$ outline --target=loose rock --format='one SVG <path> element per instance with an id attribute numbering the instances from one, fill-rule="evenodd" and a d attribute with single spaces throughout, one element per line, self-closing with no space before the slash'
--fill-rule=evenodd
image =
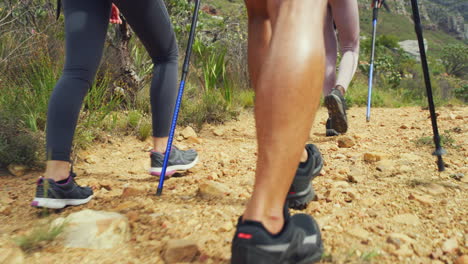
<path id="1" fill-rule="evenodd" d="M 207 181 L 199 184 L 199 188 L 198 193 L 201 197 L 206 199 L 215 198 L 220 198 L 226 196 L 229 192 L 229 188 L 225 185 L 221 183 L 213 181 Z"/>
<path id="2" fill-rule="evenodd" d="M 195 131 L 192 127 L 188 126 L 186 128 L 182 130 L 180 134 L 186 139 L 190 138 L 191 137 L 195 137 L 196 139 L 197 135 Z"/>
<path id="3" fill-rule="evenodd" d="M 348 230 L 347 233 L 364 241 L 368 241 L 370 236 L 369 232 L 362 228 L 357 226 L 358 227 L 354 227 Z"/>
<path id="4" fill-rule="evenodd" d="M 0 205 L 0 215 L 5 215 L 7 216 L 11 214 L 11 207 L 6 205 Z"/>
<path id="5" fill-rule="evenodd" d="M 446 189 L 442 186 L 438 184 L 432 183 L 429 184 L 421 188 L 428 193 L 435 196 L 443 194 L 446 192 Z"/>
<path id="6" fill-rule="evenodd" d="M 348 181 L 354 183 L 359 183 L 363 182 L 365 177 L 363 171 L 357 168 L 352 168 L 348 174 Z"/>
<path id="7" fill-rule="evenodd" d="M 452 238 L 445 241 L 442 246 L 442 251 L 445 253 L 451 254 L 456 252 L 459 248 L 458 242 L 456 238 Z"/>
<path id="8" fill-rule="evenodd" d="M 59 218 L 54 221 L 52 225 L 60 225 L 65 223 L 65 228 L 60 237 L 64 239 L 62 240 L 63 246 L 73 248 L 104 249 L 108 249 L 123 244 L 130 239 L 130 231 L 128 221 L 126 217 L 120 214 L 112 212 L 96 211 L 87 209 L 71 214 L 65 218 Z"/>
<path id="9" fill-rule="evenodd" d="M 168 263 L 191 262 L 195 259 L 196 256 L 200 253 L 197 245 L 194 241 L 182 240 L 171 240 L 167 242 L 166 247 L 164 254 L 164 260 Z"/>
<path id="10" fill-rule="evenodd" d="M 415 240 L 404 234 L 394 233 L 392 233 L 388 235 L 387 242 L 393 244 L 399 248 L 400 248 L 402 244 L 411 244 L 415 242 Z"/>
<path id="11" fill-rule="evenodd" d="M 390 160 L 382 160 L 378 162 L 377 161 L 376 168 L 377 170 L 383 172 L 388 172 L 393 170 L 395 166 L 394 162 Z"/>
<path id="12" fill-rule="evenodd" d="M 4 240 L 0 240 L 0 263 L 5 264 L 20 264 L 25 263 L 25 259 L 24 255 L 22 251 L 17 245 L 12 242 Z"/>
<path id="13" fill-rule="evenodd" d="M 424 205 L 430 205 L 434 204 L 434 203 L 433 199 L 429 196 L 425 195 L 419 195 L 411 193 L 409 196 L 410 201 L 411 200 L 415 200 L 419 202 Z"/>
<path id="14" fill-rule="evenodd" d="M 224 135 L 224 131 L 220 128 L 217 128 L 213 130 L 213 134 L 216 136 L 222 136 Z"/>
<path id="15" fill-rule="evenodd" d="M 200 138 L 191 136 L 191 138 L 190 136 L 187 140 L 188 143 L 197 144 L 201 144 L 203 142 L 201 138 L 200 140 Z"/>
<path id="16" fill-rule="evenodd" d="M 29 169 L 27 166 L 16 164 L 10 164 L 7 168 L 10 173 L 15 176 L 19 177 L 25 175 L 26 173 Z"/>
<path id="17" fill-rule="evenodd" d="M 124 198 L 135 196 L 136 196 L 140 195 L 144 193 L 144 191 L 133 187 L 125 187 L 122 192 L 121 197 Z"/>
<path id="18" fill-rule="evenodd" d="M 375 153 L 367 152 L 369 153 L 365 153 L 363 157 L 364 161 L 369 162 L 375 162 L 379 161 L 383 159 L 384 155 L 380 153 Z"/>
<path id="19" fill-rule="evenodd" d="M 401 214 L 403 215 L 398 215 L 393 217 L 392 219 L 397 223 L 411 225 L 416 226 L 420 224 L 421 223 L 419 218 L 418 217 L 418 216 L 411 214 Z"/>
<path id="20" fill-rule="evenodd" d="M 344 137 L 340 137 L 337 141 L 338 145 L 338 147 L 343 148 L 350 148 L 354 146 L 355 144 L 354 140 L 351 138 L 347 136 L 342 136 Z"/>
<path id="21" fill-rule="evenodd" d="M 84 159 L 86 163 L 91 164 L 95 164 L 97 163 L 97 159 L 94 155 L 90 155 L 88 156 Z"/>

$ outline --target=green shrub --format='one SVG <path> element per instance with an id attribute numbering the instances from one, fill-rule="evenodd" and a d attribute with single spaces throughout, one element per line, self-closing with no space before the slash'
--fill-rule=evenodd
<path id="1" fill-rule="evenodd" d="M 142 117 L 141 113 L 136 110 L 131 110 L 133 111 L 128 112 L 128 117 L 127 115 L 128 120 L 128 124 L 129 128 L 133 129 L 137 128 L 137 127 L 140 123 L 140 121 Z"/>
<path id="2" fill-rule="evenodd" d="M 152 130 L 152 125 L 150 121 L 151 120 L 146 120 L 142 122 L 138 128 L 137 137 L 139 140 L 144 141 L 151 136 Z"/>
<path id="3" fill-rule="evenodd" d="M 0 109 L 0 167 L 5 167 L 12 163 L 26 165 L 32 167 L 43 164 L 41 163 L 44 159 L 44 140 L 42 134 L 38 132 L 33 132 L 27 129 L 22 122 L 17 120 L 14 116 L 9 116 Z"/>
<path id="4" fill-rule="evenodd" d="M 192 125 L 199 129 L 200 129 L 204 122 L 210 123 L 219 124 L 237 117 L 239 113 L 239 111 L 235 109 L 225 101 L 220 91 L 216 90 L 201 94 L 197 94 L 194 96 L 187 96 L 183 98 L 180 112 L 178 122 L 179 125 Z M 187 94 L 192 94 L 195 88 L 190 88 Z"/>
<path id="5" fill-rule="evenodd" d="M 15 240 L 16 243 L 23 251 L 28 252 L 35 250 L 41 249 L 43 247 L 48 243 L 52 241 L 59 235 L 63 232 L 66 225 L 65 221 L 64 223 L 56 226 L 46 225 L 37 227 L 33 230 L 27 235 L 17 237 Z"/>

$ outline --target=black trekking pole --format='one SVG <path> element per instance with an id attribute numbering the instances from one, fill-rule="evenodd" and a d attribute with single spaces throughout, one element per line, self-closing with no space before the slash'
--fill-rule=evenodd
<path id="1" fill-rule="evenodd" d="M 434 137 L 433 137 L 436 149 L 433 153 L 433 155 L 437 156 L 437 163 L 439 171 L 444 171 L 444 163 L 442 157 L 446 152 L 441 146 L 440 142 L 440 138 L 437 123 L 437 117 L 435 112 L 435 108 L 433 99 L 432 90 L 429 72 L 426 55 L 421 23 L 417 0 L 411 0 L 412 9 L 414 22 L 415 26 L 416 35 L 417 35 L 422 66 L 427 93 L 429 108 L 433 131 Z"/>
<path id="2" fill-rule="evenodd" d="M 372 44 L 371 49 L 370 66 L 369 70 L 368 89 L 367 107 L 366 114 L 366 121 L 369 122 L 370 120 L 371 96 L 372 92 L 373 79 L 374 67 L 375 44 L 376 40 L 377 20 L 378 18 L 379 0 L 374 0 L 373 14 L 372 25 L 373 23 Z"/>
<path id="3" fill-rule="evenodd" d="M 164 158 L 163 165 L 160 176 L 159 184 L 157 190 L 156 195 L 160 196 L 162 193 L 168 161 L 170 154 L 176 126 L 182 97 L 185 85 L 185 81 L 188 73 L 189 67 L 190 58 L 195 35 L 195 33 L 200 5 L 200 0 L 195 1 L 194 13 L 192 19 L 188 42 L 183 66 L 181 79 L 178 93 L 175 107 L 170 130 L 166 151 Z"/>

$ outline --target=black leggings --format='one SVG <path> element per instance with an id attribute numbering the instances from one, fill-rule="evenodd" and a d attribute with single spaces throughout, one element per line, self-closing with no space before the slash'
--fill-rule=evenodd
<path id="1" fill-rule="evenodd" d="M 123 14 L 143 44 L 153 60 L 154 65 L 153 78 L 150 91 L 153 127 L 153 137 L 168 137 L 170 125 L 177 92 L 178 50 L 174 32 L 163 0 L 64 0 L 63 4 L 65 19 L 66 45 L 66 58 L 62 76 L 57 83 L 50 99 L 48 112 L 47 127 L 47 160 L 53 160 L 70 161 L 70 155 L 73 137 L 83 100 L 93 82 L 101 59 L 110 16 L 111 4 L 115 3 Z"/>

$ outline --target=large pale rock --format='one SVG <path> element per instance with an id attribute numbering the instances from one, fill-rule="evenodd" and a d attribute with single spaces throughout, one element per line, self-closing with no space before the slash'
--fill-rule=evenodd
<path id="1" fill-rule="evenodd" d="M 0 240 L 0 264 L 20 264 L 25 263 L 25 259 L 24 255 L 22 251 L 17 245 L 10 241 L 2 240 Z"/>
<path id="2" fill-rule="evenodd" d="M 186 128 L 182 130 L 180 134 L 186 139 L 190 138 L 191 137 L 195 137 L 196 139 L 197 135 L 193 128 L 189 126 L 186 127 Z"/>
<path id="3" fill-rule="evenodd" d="M 71 214 L 65 218 L 59 218 L 54 221 L 52 225 L 59 225 L 65 223 L 65 227 L 64 231 L 60 236 L 63 242 L 63 246 L 73 248 L 106 249 L 112 248 L 125 243 L 130 238 L 130 231 L 128 221 L 126 217 L 120 214 L 114 212 L 96 211 L 87 209 Z"/>
<path id="4" fill-rule="evenodd" d="M 27 166 L 16 164 L 10 164 L 7 168 L 8 170 L 12 175 L 20 177 L 21 176 L 25 175 L 29 168 Z"/>
<path id="5" fill-rule="evenodd" d="M 226 196 L 229 192 L 229 188 L 225 185 L 221 183 L 213 181 L 207 181 L 199 184 L 199 188 L 198 192 L 201 197 L 206 199 L 215 198 L 220 198 Z"/>
<path id="6" fill-rule="evenodd" d="M 166 247 L 164 254 L 164 259 L 166 263 L 192 262 L 199 253 L 198 245 L 194 241 L 184 240 L 171 240 L 167 242 Z"/>
<path id="7" fill-rule="evenodd" d="M 411 214 L 403 214 L 401 215 L 397 215 L 392 218 L 393 221 L 400 224 L 404 224 L 416 226 L 421 224 L 420 220 L 418 216 Z"/>

